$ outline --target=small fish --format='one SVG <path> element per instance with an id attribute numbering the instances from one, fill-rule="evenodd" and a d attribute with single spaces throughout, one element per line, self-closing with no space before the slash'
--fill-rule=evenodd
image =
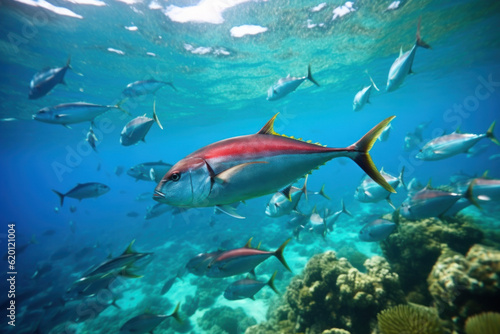
<path id="1" fill-rule="evenodd" d="M 355 192 L 354 197 L 361 202 L 366 203 L 375 203 L 385 199 L 395 210 L 395 208 L 390 197 L 391 193 L 385 189 L 368 177 L 365 177 L 361 183 L 357 188 Z M 391 187 L 396 188 L 400 185 L 405 186 L 403 179 L 404 173 L 404 165 L 399 176 L 400 177 L 395 177 L 383 171 L 383 167 L 380 172 L 382 176 Z"/>
<path id="2" fill-rule="evenodd" d="M 388 140 L 390 133 L 390 132 L 392 128 L 392 124 L 389 124 L 382 132 L 378 139 L 378 140 L 383 142 Z"/>
<path id="3" fill-rule="evenodd" d="M 457 185 L 458 191 L 463 191 L 469 186 L 471 182 L 474 182 L 474 196 L 482 201 L 500 201 L 500 179 L 496 179 L 488 177 L 488 170 L 480 177 L 470 179 L 462 183 Z"/>
<path id="4" fill-rule="evenodd" d="M 158 90 L 167 85 L 171 87 L 176 91 L 177 91 L 174 85 L 170 82 L 158 81 L 154 79 L 138 81 L 128 84 L 122 93 L 125 96 L 131 98 L 149 94 L 155 94 Z"/>
<path id="5" fill-rule="evenodd" d="M 58 195 L 60 199 L 60 204 L 62 208 L 65 196 L 66 197 L 74 198 L 80 200 L 87 198 L 93 198 L 98 197 L 110 191 L 110 187 L 101 183 L 91 182 L 87 183 L 79 184 L 64 194 L 61 193 L 55 190 L 51 190 Z"/>
<path id="6" fill-rule="evenodd" d="M 462 153 L 466 153 L 483 138 L 488 138 L 495 144 L 500 145 L 500 143 L 494 135 L 493 132 L 496 121 L 494 121 L 490 126 L 485 134 L 479 134 L 481 135 L 462 133 L 458 132 L 458 130 L 451 134 L 438 137 L 426 143 L 416 156 L 419 159 L 429 161 L 442 160 L 456 155 Z"/>
<path id="7" fill-rule="evenodd" d="M 478 206 L 474 197 L 473 196 L 473 189 L 475 182 L 470 183 L 466 192 L 462 194 L 434 189 L 431 188 L 430 181 L 429 184 L 424 188 L 406 199 L 398 210 L 401 215 L 407 219 L 413 220 L 417 220 L 432 217 L 440 217 L 448 210 L 459 200 L 462 198 L 466 198 L 474 205 Z"/>
<path id="8" fill-rule="evenodd" d="M 432 48 L 420 38 L 420 32 L 420 19 L 419 19 L 416 36 L 416 42 L 412 49 L 403 54 L 402 50 L 401 48 L 400 56 L 395 60 L 390 69 L 388 77 L 386 91 L 389 92 L 393 91 L 400 87 L 404 81 L 407 75 L 412 73 L 412 67 L 417 48 L 418 47 L 422 47 L 428 49 Z"/>
<path id="9" fill-rule="evenodd" d="M 309 215 L 309 220 L 305 226 L 304 225 L 305 229 L 316 234 L 320 235 L 324 238 L 325 238 L 328 230 L 326 222 L 326 220 L 316 211 L 316 207 L 314 207 L 312 212 L 310 216 Z"/>
<path id="10" fill-rule="evenodd" d="M 120 256 L 107 260 L 99 265 L 84 276 L 89 277 L 94 276 L 100 274 L 104 274 L 116 271 L 120 271 L 123 276 L 135 278 L 141 277 L 130 273 L 125 274 L 131 265 L 141 259 L 153 254 L 154 253 L 140 253 L 133 250 L 132 246 L 135 241 L 134 239 Z"/>
<path id="11" fill-rule="evenodd" d="M 145 142 L 145 137 L 149 131 L 155 121 L 162 130 L 163 128 L 157 116 L 154 102 L 153 111 L 153 118 L 149 118 L 145 116 L 140 116 L 135 118 L 126 124 L 121 133 L 120 141 L 121 145 L 126 146 L 134 145 L 141 141 Z"/>
<path id="12" fill-rule="evenodd" d="M 372 78 L 368 75 L 370 79 L 371 83 L 372 84 L 366 87 L 365 87 L 356 94 L 354 99 L 353 102 L 353 111 L 358 111 L 362 110 L 366 103 L 370 103 L 370 100 L 369 100 L 372 88 L 374 88 L 378 91 L 379 91 L 378 87 L 377 87 Z"/>
<path id="13" fill-rule="evenodd" d="M 495 155 L 491 155 L 489 158 L 489 160 L 493 160 L 498 159 L 500 158 L 500 154 L 493 154 Z"/>
<path id="14" fill-rule="evenodd" d="M 38 244 L 38 241 L 36 240 L 36 236 L 33 234 L 31 238 L 30 242 L 27 243 L 16 247 L 16 255 L 18 255 L 24 253 L 29 246 L 34 244 Z M 3 258 L 3 260 L 7 260 L 9 255 L 10 254 L 6 253 Z"/>
<path id="15" fill-rule="evenodd" d="M 220 141 L 199 149 L 178 162 L 166 173 L 155 189 L 154 199 L 159 202 L 181 207 L 209 207 L 234 203 L 273 193 L 289 185 L 299 178 L 332 159 L 340 157 L 348 157 L 355 161 L 367 174 L 388 191 L 395 192 L 375 167 L 370 157 L 369 152 L 380 133 L 394 117 L 390 117 L 379 123 L 355 143 L 345 148 L 330 148 L 279 135 L 272 129 L 277 114 L 256 134 L 236 137 Z"/>
<path id="16" fill-rule="evenodd" d="M 359 233 L 359 238 L 361 241 L 372 242 L 381 241 L 388 237 L 395 229 L 397 225 L 393 222 L 385 219 L 377 219 L 371 222 L 370 222 L 363 226 Z"/>
<path id="17" fill-rule="evenodd" d="M 308 68 L 308 72 L 307 76 L 299 78 L 297 77 L 292 77 L 288 76 L 284 78 L 279 79 L 275 84 L 268 89 L 268 93 L 267 100 L 272 101 L 280 99 L 284 97 L 298 88 L 305 80 L 309 80 L 317 86 L 320 86 L 318 82 L 312 77 L 311 67 L 309 64 Z"/>
<path id="18" fill-rule="evenodd" d="M 88 276 L 81 278 L 74 282 L 72 286 L 66 291 L 70 294 L 75 294 L 79 297 L 88 296 L 92 296 L 101 293 L 102 290 L 109 290 L 109 287 L 120 275 L 112 272 L 111 273 L 99 274 L 92 276 Z"/>
<path id="19" fill-rule="evenodd" d="M 144 218 L 146 220 L 152 219 L 160 216 L 164 214 L 169 211 L 172 211 L 173 207 L 162 203 L 156 203 L 156 204 L 147 208 L 147 210 L 146 214 Z"/>
<path id="20" fill-rule="evenodd" d="M 180 305 L 180 303 L 178 303 L 173 313 L 169 315 L 159 315 L 151 314 L 147 313 L 136 316 L 128 320 L 120 329 L 119 334 L 138 334 L 153 333 L 153 330 L 167 318 L 172 317 L 180 323 L 183 323 L 178 313 Z"/>
<path id="21" fill-rule="evenodd" d="M 132 212 L 129 212 L 126 214 L 128 218 L 129 217 L 134 218 L 134 217 L 138 217 L 139 215 L 140 214 L 134 211 L 130 211 Z"/>
<path id="22" fill-rule="evenodd" d="M 204 276 L 209 264 L 216 258 L 223 253 L 222 249 L 214 252 L 208 253 L 201 253 L 195 256 L 194 258 L 190 259 L 186 266 L 187 271 L 197 276 Z"/>
<path id="23" fill-rule="evenodd" d="M 44 263 L 44 264 L 37 266 L 37 268 L 33 275 L 32 274 L 31 279 L 39 279 L 41 278 L 51 271 L 53 267 L 51 263 Z"/>
<path id="24" fill-rule="evenodd" d="M 206 276 L 215 278 L 226 277 L 247 273 L 253 270 L 257 265 L 274 255 L 283 265 L 287 270 L 291 271 L 286 262 L 283 256 L 283 250 L 291 239 L 287 239 L 275 252 L 263 251 L 258 249 L 250 248 L 250 240 L 245 247 L 226 251 L 225 251 L 211 261 L 207 268 Z"/>
<path id="25" fill-rule="evenodd" d="M 274 280 L 278 271 L 275 271 L 271 278 L 270 278 L 268 282 L 261 282 L 256 280 L 250 279 L 245 279 L 239 280 L 229 285 L 224 292 L 224 297 L 229 300 L 239 300 L 249 298 L 254 300 L 254 295 L 260 291 L 264 286 L 269 286 L 276 294 L 280 294 L 274 285 Z"/>
<path id="26" fill-rule="evenodd" d="M 96 145 L 96 143 L 98 140 L 94 132 L 93 133 L 92 125 L 91 125 L 87 134 L 86 139 L 86 140 L 95 152 L 97 152 Z"/>
<path id="27" fill-rule="evenodd" d="M 325 215 L 324 221 L 325 220 L 328 231 L 333 231 L 333 226 L 336 221 L 337 221 L 341 214 L 345 214 L 352 217 L 352 215 L 346 208 L 343 199 L 341 201 L 341 205 L 342 209 L 330 215 L 327 212 Z"/>
<path id="28" fill-rule="evenodd" d="M 284 189 L 283 191 L 275 193 L 271 199 L 268 203 L 266 207 L 265 214 L 270 217 L 274 218 L 289 214 L 292 210 L 296 210 L 299 202 L 302 196 L 302 194 L 306 194 L 307 198 L 307 181 L 308 175 L 306 175 L 302 188 L 296 188 L 291 185 Z"/>
<path id="29" fill-rule="evenodd" d="M 62 104 L 51 107 L 46 107 L 38 111 L 37 113 L 33 115 L 33 119 L 41 122 L 53 124 L 59 124 L 68 127 L 68 124 L 74 124 L 88 121 L 93 123 L 95 118 L 111 109 L 118 109 L 127 114 L 130 114 L 119 106 L 121 104 L 113 105 L 101 105 L 82 102 L 76 102 L 74 103 Z"/>
<path id="30" fill-rule="evenodd" d="M 37 99 L 42 97 L 46 95 L 58 84 L 62 84 L 66 85 L 64 78 L 67 70 L 71 68 L 70 63 L 71 57 L 69 57 L 65 66 L 57 68 L 46 68 L 39 72 L 34 75 L 30 83 L 29 99 Z"/>
<path id="31" fill-rule="evenodd" d="M 163 295 L 167 293 L 171 288 L 175 282 L 176 279 L 178 278 L 182 280 L 181 275 L 181 269 L 175 276 L 171 277 L 167 280 L 165 282 L 163 286 L 162 287 L 160 294 Z"/>
<path id="32" fill-rule="evenodd" d="M 171 169 L 172 165 L 164 162 L 161 160 L 157 162 L 150 162 L 142 163 L 132 167 L 127 171 L 127 175 L 128 175 L 136 179 L 136 181 L 141 180 L 147 181 L 160 182 L 151 178 L 151 172 L 153 169 L 154 176 L 160 179 Z"/>
<path id="33" fill-rule="evenodd" d="M 117 166 L 115 169 L 115 175 L 120 176 L 121 176 L 124 170 L 124 167 L 122 166 Z"/>
<path id="34" fill-rule="evenodd" d="M 70 212 L 73 213 L 77 211 L 77 210 L 76 206 L 70 206 Z"/>

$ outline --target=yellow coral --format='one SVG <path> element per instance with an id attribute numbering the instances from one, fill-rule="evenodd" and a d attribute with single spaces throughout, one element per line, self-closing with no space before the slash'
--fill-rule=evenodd
<path id="1" fill-rule="evenodd" d="M 382 311 L 377 316 L 379 329 L 384 334 L 399 334 L 403 333 L 412 334 L 439 334 L 443 333 L 443 329 L 441 325 L 440 320 L 436 313 L 423 308 L 412 307 L 407 305 L 399 305 Z"/>
<path id="2" fill-rule="evenodd" d="M 500 313 L 489 312 L 483 313 L 468 318 L 466 322 L 465 328 L 466 334 L 500 334 Z"/>

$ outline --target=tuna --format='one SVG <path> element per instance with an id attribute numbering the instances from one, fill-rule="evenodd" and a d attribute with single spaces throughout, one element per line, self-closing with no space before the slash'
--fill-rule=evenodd
<path id="1" fill-rule="evenodd" d="M 354 99 L 353 102 L 353 111 L 358 111 L 362 110 L 364 106 L 368 103 L 370 103 L 370 100 L 369 100 L 372 88 L 375 88 L 378 92 L 379 90 L 378 88 L 371 77 L 369 76 L 371 83 L 371 85 L 365 87 L 356 94 Z"/>
<path id="2" fill-rule="evenodd" d="M 404 53 L 401 48 L 400 56 L 395 60 L 390 69 L 388 77 L 386 91 L 389 92 L 393 91 L 400 87 L 404 81 L 407 75 L 412 73 L 412 67 L 416 52 L 418 47 L 422 47 L 430 50 L 430 46 L 422 40 L 420 36 L 420 18 L 417 27 L 416 41 L 414 46 L 408 51 Z"/>
<path id="3" fill-rule="evenodd" d="M 270 257 L 275 256 L 283 265 L 287 270 L 291 271 L 286 262 L 283 256 L 283 252 L 290 239 L 287 239 L 275 252 L 263 251 L 258 249 L 250 248 L 248 242 L 246 247 L 225 251 L 212 260 L 207 268 L 206 275 L 209 277 L 221 278 L 222 277 L 228 277 L 251 272 L 255 267 Z"/>
<path id="4" fill-rule="evenodd" d="M 180 323 L 183 323 L 178 313 L 180 305 L 179 302 L 172 314 L 168 315 L 158 315 L 147 313 L 136 316 L 128 320 L 120 329 L 119 334 L 136 334 L 153 333 L 153 330 L 166 319 L 172 317 Z"/>
<path id="5" fill-rule="evenodd" d="M 132 120 L 126 124 L 121 133 L 120 141 L 121 145 L 126 146 L 134 145 L 141 141 L 145 142 L 145 137 L 149 131 L 155 121 L 162 130 L 163 128 L 157 116 L 154 102 L 153 111 L 153 118 L 146 117 L 146 115 L 137 117 Z"/>
<path id="6" fill-rule="evenodd" d="M 359 233 L 359 240 L 369 242 L 374 242 L 381 241 L 387 238 L 395 229 L 397 225 L 393 222 L 385 219 L 377 219 L 371 222 L 370 222 L 363 226 Z"/>
<path id="7" fill-rule="evenodd" d="M 98 197 L 108 192 L 109 192 L 110 188 L 106 185 L 101 183 L 93 182 L 79 184 L 64 194 L 61 193 L 55 190 L 51 190 L 58 195 L 60 199 L 60 205 L 63 206 L 63 202 L 65 197 L 74 198 L 80 200 L 87 198 L 93 198 Z"/>
<path id="8" fill-rule="evenodd" d="M 330 215 L 329 216 L 328 211 L 325 215 L 325 218 L 324 218 L 326 225 L 328 231 L 333 231 L 333 226 L 336 221 L 337 221 L 341 214 L 345 214 L 352 217 L 352 215 L 346 208 L 343 199 L 341 201 L 341 205 L 342 209 Z"/>
<path id="9" fill-rule="evenodd" d="M 483 138 L 488 138 L 497 145 L 500 145 L 500 143 L 494 135 L 493 132 L 496 121 L 494 121 L 490 126 L 485 134 L 479 134 L 481 135 L 473 134 L 461 133 L 457 130 L 451 134 L 438 137 L 426 143 L 416 156 L 417 159 L 433 161 L 445 159 L 461 153 L 466 153 Z"/>
<path id="10" fill-rule="evenodd" d="M 160 89 L 166 86 L 171 86 L 176 92 L 177 90 L 174 85 L 170 82 L 158 81 L 154 79 L 150 79 L 148 80 L 138 81 L 128 84 L 122 93 L 126 97 L 131 98 L 150 94 L 154 94 Z"/>
<path id="11" fill-rule="evenodd" d="M 391 193 L 366 176 L 356 190 L 354 197 L 361 202 L 368 203 L 375 203 L 385 199 L 395 210 L 395 208 L 390 197 Z M 403 180 L 404 170 L 404 165 L 399 176 L 400 177 L 395 177 L 381 170 L 381 174 L 386 181 L 394 188 L 396 188 L 400 185 L 405 185 Z"/>
<path id="12" fill-rule="evenodd" d="M 157 183 L 160 182 L 164 175 L 171 169 L 172 165 L 164 162 L 161 160 L 157 162 L 150 162 L 142 163 L 132 167 L 127 171 L 127 175 L 128 175 L 136 179 L 136 181 L 141 180 L 148 181 L 152 181 Z"/>
<path id="13" fill-rule="evenodd" d="M 267 100 L 272 101 L 280 99 L 284 97 L 290 93 L 296 90 L 305 80 L 309 80 L 317 86 L 320 86 L 318 82 L 312 77 L 311 68 L 309 64 L 308 68 L 308 72 L 307 76 L 298 78 L 299 77 L 292 77 L 288 76 L 284 78 L 279 79 L 275 84 L 268 89 L 268 93 Z"/>
<path id="14" fill-rule="evenodd" d="M 59 124 L 66 127 L 70 124 L 85 122 L 89 122 L 93 123 L 95 118 L 111 109 L 118 109 L 127 114 L 129 113 L 121 108 L 120 104 L 114 105 L 100 105 L 83 102 L 74 102 L 76 103 L 62 104 L 51 107 L 46 107 L 38 111 L 33 117 L 33 119 L 41 122 L 53 124 Z"/>
<path id="15" fill-rule="evenodd" d="M 389 192 L 396 192 L 393 188 L 378 171 L 372 161 L 369 152 L 378 136 L 394 117 L 390 117 L 379 123 L 358 141 L 345 148 L 330 148 L 279 135 L 272 129 L 277 114 L 256 134 L 232 138 L 217 142 L 202 148 L 189 155 L 174 165 L 164 176 L 155 189 L 154 199 L 160 202 L 181 207 L 208 207 L 234 203 L 276 192 L 332 159 L 342 157 L 348 157 L 355 161 L 368 175 Z"/>
<path id="16" fill-rule="evenodd" d="M 69 57 L 65 66 L 57 68 L 46 68 L 39 72 L 34 75 L 30 83 L 29 99 L 37 99 L 42 97 L 46 95 L 58 84 L 62 84 L 66 85 L 64 78 L 67 70 L 71 68 L 70 63 L 71 57 Z"/>
<path id="17" fill-rule="evenodd" d="M 269 286 L 275 293 L 279 295 L 279 292 L 274 285 L 274 280 L 276 276 L 277 272 L 276 270 L 268 282 L 263 282 L 248 278 L 236 281 L 228 286 L 224 292 L 224 297 L 229 300 L 239 300 L 249 298 L 253 300 L 255 294 L 259 292 L 264 286 Z"/>

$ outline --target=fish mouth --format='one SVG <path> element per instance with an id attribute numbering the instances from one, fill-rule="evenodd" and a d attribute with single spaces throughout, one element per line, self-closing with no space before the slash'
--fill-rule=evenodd
<path id="1" fill-rule="evenodd" d="M 162 199 L 165 198 L 165 194 L 157 190 L 155 190 L 153 195 L 153 199 L 156 200 Z"/>

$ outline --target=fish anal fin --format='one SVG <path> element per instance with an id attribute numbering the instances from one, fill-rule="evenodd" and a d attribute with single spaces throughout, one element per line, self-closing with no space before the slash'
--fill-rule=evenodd
<path id="1" fill-rule="evenodd" d="M 266 161 L 252 161 L 254 162 L 250 162 L 237 165 L 230 168 L 218 174 L 213 177 L 215 182 L 222 184 L 230 181 L 230 180 L 233 176 L 237 174 L 244 168 L 250 165 L 256 164 L 267 163 Z"/>

